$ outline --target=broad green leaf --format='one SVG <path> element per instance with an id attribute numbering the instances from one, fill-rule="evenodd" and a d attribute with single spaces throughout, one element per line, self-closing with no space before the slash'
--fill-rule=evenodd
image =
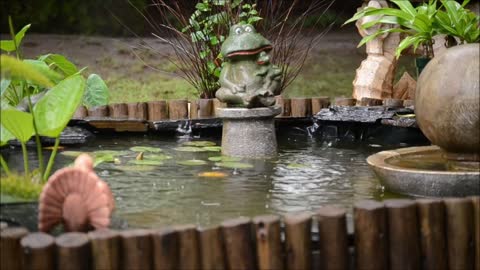
<path id="1" fill-rule="evenodd" d="M 144 160 L 167 160 L 172 158 L 173 157 L 163 154 L 145 154 L 143 157 Z"/>
<path id="2" fill-rule="evenodd" d="M 190 166 L 195 166 L 206 165 L 207 163 L 207 162 L 203 160 L 199 160 L 193 159 L 195 160 L 191 160 L 177 161 L 176 163 L 181 165 Z"/>
<path id="3" fill-rule="evenodd" d="M 86 83 L 86 87 L 83 99 L 83 104 L 88 108 L 99 106 L 107 105 L 109 101 L 109 91 L 107 86 L 103 80 L 99 75 L 95 74 L 91 74 L 88 78 Z"/>
<path id="4" fill-rule="evenodd" d="M 10 56 L 5 55 L 1 54 L 0 57 L 0 63 L 2 75 L 7 74 L 11 76 L 16 76 L 25 79 L 46 87 L 50 87 L 54 85 L 47 77 L 40 72 L 31 64 L 27 62 L 19 60 Z"/>
<path id="5" fill-rule="evenodd" d="M 70 61 L 64 56 L 59 54 L 46 54 L 48 55 L 43 55 L 39 57 L 39 61 L 40 60 L 44 61 L 51 66 L 52 64 L 64 73 L 66 78 L 67 77 L 73 75 L 78 72 L 78 68 Z"/>
<path id="6" fill-rule="evenodd" d="M 35 116 L 38 133 L 43 136 L 54 137 L 59 136 L 62 131 L 66 126 L 81 102 L 85 87 L 85 79 L 80 75 L 74 75 L 62 81 L 47 92 L 43 98 L 34 106 L 33 111 Z"/>
<path id="7" fill-rule="evenodd" d="M 24 112 L 14 109 L 7 109 L 1 111 L 0 122 L 3 127 L 20 141 L 26 143 L 35 133 L 33 123 L 33 118 L 31 113 Z"/>
<path id="8" fill-rule="evenodd" d="M 15 138 L 15 136 L 9 132 L 6 128 L 5 129 L 1 123 L 0 124 L 0 146 L 6 145 L 8 141 L 9 141 Z"/>
<path id="9" fill-rule="evenodd" d="M 204 12 L 209 10 L 208 4 L 206 3 L 197 3 L 195 7 L 195 8 Z"/>
<path id="10" fill-rule="evenodd" d="M 220 156 L 215 156 L 213 157 L 209 157 L 208 160 L 216 162 L 222 161 L 223 162 L 234 162 L 239 161 L 242 159 L 237 157 Z"/>
<path id="11" fill-rule="evenodd" d="M 415 16 L 416 12 L 415 8 L 413 6 L 410 1 L 400 0 L 390 0 L 394 3 L 403 11 L 411 15 L 412 17 Z"/>
<path id="12" fill-rule="evenodd" d="M 199 147 L 187 146 L 182 146 L 184 147 L 178 147 L 173 149 L 180 152 L 207 152 L 208 150 Z"/>
<path id="13" fill-rule="evenodd" d="M 14 44 L 13 40 L 1 40 L 0 43 L 0 49 L 7 52 L 11 52 L 16 50 L 15 45 L 18 47 L 20 46 L 26 32 L 29 28 L 30 28 L 31 24 L 27 24 L 29 25 L 25 25 L 15 36 L 15 42 Z"/>
<path id="14" fill-rule="evenodd" d="M 135 147 L 131 147 L 130 150 L 136 152 L 148 152 L 157 153 L 162 152 L 162 149 L 157 147 L 141 146 L 133 146 Z"/>
<path id="15" fill-rule="evenodd" d="M 221 146 L 207 146 L 202 148 L 204 149 L 211 152 L 220 152 L 221 150 Z"/>
<path id="16" fill-rule="evenodd" d="M 189 141 L 182 144 L 185 146 L 194 146 L 198 147 L 211 146 L 215 146 L 216 144 L 215 142 L 207 141 Z"/>
<path id="17" fill-rule="evenodd" d="M 65 77 L 52 70 L 49 67 L 44 61 L 38 60 L 25 59 L 24 62 L 29 64 L 36 69 L 36 70 L 49 79 L 53 82 L 58 82 L 63 79 Z"/>

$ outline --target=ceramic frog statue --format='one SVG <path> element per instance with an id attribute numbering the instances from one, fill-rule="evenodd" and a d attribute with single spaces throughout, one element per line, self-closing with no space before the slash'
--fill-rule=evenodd
<path id="1" fill-rule="evenodd" d="M 270 63 L 268 53 L 272 48 L 271 43 L 257 32 L 253 26 L 248 24 L 241 25 L 233 25 L 228 36 L 222 45 L 221 52 L 226 60 L 221 70 L 219 81 L 221 87 L 216 93 L 216 97 L 221 101 L 226 103 L 230 107 L 245 107 L 249 108 L 260 107 L 267 107 L 273 105 L 275 101 L 274 95 L 277 94 L 280 88 L 281 70 L 277 67 Z"/>

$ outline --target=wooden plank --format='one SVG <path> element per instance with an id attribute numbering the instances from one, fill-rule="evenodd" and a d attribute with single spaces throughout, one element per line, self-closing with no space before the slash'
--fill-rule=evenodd
<path id="1" fill-rule="evenodd" d="M 128 108 L 126 104 L 124 103 L 117 103 L 113 104 L 110 104 L 109 107 L 109 116 L 114 119 L 127 119 L 128 117 Z"/>
<path id="2" fill-rule="evenodd" d="M 294 117 L 308 117 L 312 115 L 312 107 L 311 99 L 309 98 L 292 98 L 291 100 L 290 98 L 291 108 L 291 116 Z"/>
<path id="3" fill-rule="evenodd" d="M 178 234 L 179 244 L 179 260 L 178 269 L 183 269 L 187 270 L 194 269 L 200 269 L 201 265 L 201 259 L 199 247 L 198 234 L 195 225 L 183 225 L 174 227 Z"/>
<path id="4" fill-rule="evenodd" d="M 388 261 L 388 257 L 389 253 L 388 248 L 388 240 L 387 213 L 383 203 L 371 200 L 364 200 L 354 204 L 355 252 L 356 269 L 361 270 L 384 270 L 389 268 Z"/>
<path id="5" fill-rule="evenodd" d="M 180 99 L 181 100 L 170 100 L 168 101 L 168 105 L 169 119 L 173 120 L 184 119 L 188 119 L 188 102 L 189 101 Z"/>
<path id="6" fill-rule="evenodd" d="M 258 269 L 262 270 L 273 269 L 284 269 L 284 251 L 281 239 L 281 232 L 280 219 L 278 216 L 268 215 L 263 216 L 254 217 L 253 222 L 255 227 L 257 248 L 257 255 Z"/>
<path id="7" fill-rule="evenodd" d="M 22 248 L 20 242 L 22 238 L 28 234 L 28 230 L 22 227 L 8 227 L 3 229 L 0 233 L 0 269 L 6 269 L 11 270 L 22 269 Z"/>
<path id="8" fill-rule="evenodd" d="M 222 231 L 220 227 L 211 227 L 209 228 L 202 228 L 198 230 L 199 234 L 200 246 L 202 261 L 202 269 L 206 269 L 217 270 L 226 269 L 225 252 L 223 246 L 223 240 Z"/>
<path id="9" fill-rule="evenodd" d="M 133 230 L 122 231 L 120 234 L 121 238 L 121 244 L 122 248 L 121 253 L 122 263 L 123 269 L 133 270 L 136 269 L 148 270 L 152 268 L 152 242 L 151 238 L 150 231 L 142 229 L 135 229 Z"/>
<path id="10" fill-rule="evenodd" d="M 311 269 L 312 262 L 311 245 L 311 230 L 312 222 L 311 215 L 307 213 L 300 213 L 296 214 L 288 214 L 284 216 L 286 245 L 286 269 Z"/>
<path id="11" fill-rule="evenodd" d="M 143 120 L 144 121 L 148 119 L 148 106 L 146 102 L 136 102 L 134 103 L 129 103 L 127 104 L 128 116 L 129 119 L 139 120 Z"/>
<path id="12" fill-rule="evenodd" d="M 23 251 L 23 270 L 55 269 L 55 238 L 48 234 L 41 232 L 37 232 L 35 233 L 31 233 L 21 239 L 21 244 Z"/>
<path id="13" fill-rule="evenodd" d="M 156 231 L 152 233 L 153 247 L 153 268 L 156 270 L 173 270 L 178 269 L 179 257 L 179 248 L 178 233 L 174 229 L 170 228 L 163 228 Z"/>
<path id="14" fill-rule="evenodd" d="M 474 221 L 474 233 L 475 263 L 475 268 L 473 269 L 480 270 L 480 196 L 472 196 L 470 198 L 472 202 L 474 217 L 473 215 Z"/>
<path id="15" fill-rule="evenodd" d="M 337 207 L 329 206 L 325 206 L 316 211 L 316 216 L 318 223 L 320 261 L 321 269 L 326 270 L 332 270 L 339 269 L 347 270 L 349 266 L 348 239 L 348 236 L 346 224 L 346 214 L 345 210 Z"/>
<path id="16" fill-rule="evenodd" d="M 420 245 L 416 205 L 414 201 L 405 199 L 394 199 L 390 200 L 386 200 L 385 205 L 387 209 L 388 225 L 390 270 L 415 270 L 421 268 L 420 255 Z"/>
<path id="17" fill-rule="evenodd" d="M 284 96 L 278 95 L 279 96 L 275 96 L 276 104 L 274 105 L 279 106 L 282 108 L 282 112 L 277 116 L 275 117 L 289 117 L 291 114 L 291 100 L 283 97 Z"/>
<path id="18" fill-rule="evenodd" d="M 160 101 L 152 101 L 147 103 L 148 111 L 148 120 L 151 121 L 156 121 L 168 119 L 168 108 L 167 103 L 164 99 Z"/>
<path id="19" fill-rule="evenodd" d="M 223 236 L 228 269 L 239 269 L 252 270 L 256 269 L 255 250 L 255 246 L 253 240 L 252 231 L 253 227 L 250 219 L 246 218 L 238 218 L 225 221 L 221 224 Z"/>
<path id="20" fill-rule="evenodd" d="M 320 110 L 324 108 L 328 108 L 330 104 L 330 100 L 329 97 L 316 97 L 311 99 L 312 107 L 312 115 L 313 115 L 317 114 Z"/>
<path id="21" fill-rule="evenodd" d="M 108 119 L 100 120 L 94 119 L 90 120 L 90 119 L 86 121 L 92 126 L 98 129 L 112 129 L 119 132 L 127 131 L 134 132 L 144 132 L 148 131 L 148 123 L 144 121 L 140 120 L 118 120 Z"/>
<path id="22" fill-rule="evenodd" d="M 420 238 L 423 261 L 423 266 L 425 270 L 443 270 L 448 268 L 446 246 L 445 215 L 445 208 L 442 200 L 436 199 L 421 199 L 416 200 L 420 227 Z"/>
<path id="23" fill-rule="evenodd" d="M 459 269 L 466 270 L 473 269 L 474 263 L 474 248 L 472 248 L 471 243 L 473 239 L 474 230 L 473 226 L 474 222 L 473 217 L 473 206 L 471 200 L 467 198 L 449 198 L 444 200 L 446 212 L 446 224 L 448 257 L 449 269 Z"/>
<path id="24" fill-rule="evenodd" d="M 121 243 L 120 236 L 119 232 L 106 229 L 100 229 L 102 230 L 97 230 L 87 233 L 91 243 L 92 268 L 99 270 L 114 270 L 120 268 L 121 254 Z"/>
<path id="25" fill-rule="evenodd" d="M 89 239 L 85 233 L 73 232 L 68 232 L 70 233 L 65 233 L 56 238 L 55 242 L 56 246 L 57 254 L 57 269 L 66 270 L 79 270 L 90 269 L 91 263 L 90 250 L 90 246 Z"/>
<path id="26" fill-rule="evenodd" d="M 101 106 L 96 106 L 88 109 L 88 116 L 91 117 L 95 118 L 98 117 L 108 117 L 109 115 L 109 109 L 107 105 L 103 105 Z"/>

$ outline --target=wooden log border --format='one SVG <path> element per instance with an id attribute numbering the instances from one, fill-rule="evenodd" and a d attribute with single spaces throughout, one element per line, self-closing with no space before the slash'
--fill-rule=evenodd
<path id="1" fill-rule="evenodd" d="M 30 233 L 24 228 L 3 226 L 0 236 L 1 269 L 37 269 L 47 267 L 51 269 L 146 269 L 308 269 L 312 267 L 324 269 L 478 269 L 480 258 L 479 241 L 480 195 L 466 198 L 425 199 L 410 200 L 406 199 L 386 200 L 382 202 L 370 200 L 358 202 L 353 206 L 354 235 L 348 235 L 346 225 L 346 212 L 342 208 L 325 206 L 314 212 L 290 213 L 284 216 L 260 216 L 252 218 L 239 218 L 225 221 L 219 226 L 208 228 L 198 228 L 193 225 L 177 226 L 146 230 L 133 229 L 118 232 L 106 230 L 87 233 L 65 233 L 56 237 L 36 232 Z"/>

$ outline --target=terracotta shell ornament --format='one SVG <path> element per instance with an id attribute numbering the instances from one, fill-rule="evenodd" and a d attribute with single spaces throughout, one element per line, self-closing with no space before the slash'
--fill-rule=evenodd
<path id="1" fill-rule="evenodd" d="M 100 179 L 93 170 L 93 159 L 87 154 L 82 154 L 75 160 L 74 167 L 60 169 L 51 176 L 42 191 L 39 201 L 39 219 L 38 223 L 39 231 L 46 232 L 50 232 L 57 224 L 63 224 L 65 231 L 86 231 L 93 228 L 96 229 L 107 228 L 110 224 L 110 217 L 114 207 L 114 200 L 113 195 L 107 183 Z"/>

